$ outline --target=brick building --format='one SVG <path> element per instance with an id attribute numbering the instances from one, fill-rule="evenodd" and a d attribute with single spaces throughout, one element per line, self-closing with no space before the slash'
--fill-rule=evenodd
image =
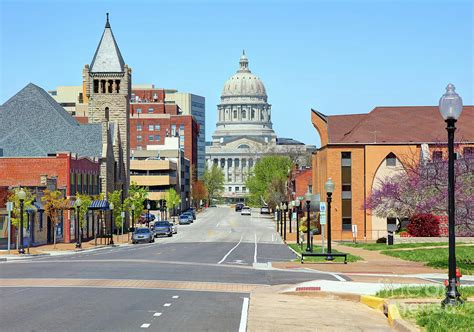
<path id="1" fill-rule="evenodd" d="M 290 190 L 291 194 L 290 201 L 295 199 L 298 197 L 304 197 L 307 192 L 312 192 L 312 169 L 308 167 L 304 167 L 300 168 L 297 168 L 292 171 L 291 176 Z"/>
<path id="2" fill-rule="evenodd" d="M 191 115 L 181 115 L 177 104 L 165 102 L 165 93 L 163 89 L 147 88 L 149 89 L 133 89 L 132 94 L 132 100 L 130 106 L 130 148 L 133 150 L 147 150 L 150 146 L 157 145 L 163 145 L 165 142 L 165 137 L 179 137 L 179 148 L 184 150 L 184 157 L 190 160 L 192 169 L 197 170 L 198 158 L 198 140 L 200 128 L 195 118 Z M 196 171 L 194 171 L 192 176 L 196 176 Z"/>
<path id="3" fill-rule="evenodd" d="M 327 200 L 324 185 L 328 178 L 332 178 L 335 185 L 332 203 L 332 236 L 333 240 L 352 239 L 352 226 L 357 225 L 359 239 L 375 240 L 386 235 L 388 225 L 397 221 L 392 218 L 383 219 L 373 215 L 366 207 L 365 201 L 381 180 L 398 172 L 404 172 L 403 161 L 407 159 L 423 160 L 438 159 L 439 143 L 447 141 L 446 125 L 440 114 L 437 106 L 420 106 L 418 107 L 377 107 L 367 114 L 340 115 L 328 116 L 311 109 L 312 122 L 321 139 L 321 146 L 313 155 L 312 170 L 313 193 L 321 195 L 321 201 Z M 471 151 L 474 144 L 474 106 L 465 106 L 458 122 L 455 137 L 462 155 Z"/>

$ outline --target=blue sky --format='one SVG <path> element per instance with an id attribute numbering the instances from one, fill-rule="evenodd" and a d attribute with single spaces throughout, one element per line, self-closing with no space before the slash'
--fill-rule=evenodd
<path id="1" fill-rule="evenodd" d="M 0 104 L 31 81 L 49 91 L 59 85 L 81 85 L 83 66 L 91 60 L 104 28 L 105 12 L 110 12 L 111 25 L 125 61 L 133 70 L 133 83 L 153 83 L 157 86 L 195 93 L 206 97 L 207 140 L 215 129 L 216 109 L 223 83 L 237 70 L 239 57 L 244 47 L 249 58 L 251 70 L 264 81 L 272 108 L 274 128 L 279 136 L 295 138 L 309 144 L 319 144 L 319 139 L 310 121 L 310 107 L 327 114 L 366 113 L 376 106 L 409 105 L 435 105 L 448 82 L 454 83 L 465 104 L 473 104 L 474 93 L 473 78 L 473 1 L 435 1 L 197 1 L 48 1 L 2 0 L 0 7 L 1 15 Z"/>

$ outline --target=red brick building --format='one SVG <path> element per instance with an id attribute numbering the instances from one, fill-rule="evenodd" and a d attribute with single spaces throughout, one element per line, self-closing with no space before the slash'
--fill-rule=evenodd
<path id="1" fill-rule="evenodd" d="M 197 168 L 197 161 L 199 126 L 195 119 L 190 115 L 180 115 L 180 111 L 178 105 L 171 103 L 165 103 L 165 93 L 163 89 L 134 89 L 132 93 L 130 121 L 130 148 L 133 150 L 146 150 L 148 145 L 163 145 L 166 137 L 179 137 L 180 146 L 184 151 L 185 158 L 190 159 L 193 170 Z"/>
<path id="2" fill-rule="evenodd" d="M 0 157 L 0 187 L 26 187 L 34 191 L 38 188 L 46 188 L 46 180 L 49 178 L 56 178 L 56 185 L 57 189 L 63 191 L 67 197 L 76 195 L 76 193 L 82 193 L 92 195 L 100 193 L 99 182 L 100 169 L 98 160 L 86 158 L 79 158 L 75 155 L 70 153 L 57 153 L 56 155 L 44 157 Z M 62 234 L 64 242 L 68 242 L 72 241 L 70 220 L 68 214 L 65 215 Z M 36 201 L 41 202 L 40 196 Z M 47 243 L 51 240 L 49 236 Z"/>
<path id="3" fill-rule="evenodd" d="M 312 192 L 312 168 L 301 168 L 299 169 L 293 169 L 291 177 L 291 189 L 294 194 L 291 200 L 295 199 L 298 197 L 304 197 L 307 192 Z"/>

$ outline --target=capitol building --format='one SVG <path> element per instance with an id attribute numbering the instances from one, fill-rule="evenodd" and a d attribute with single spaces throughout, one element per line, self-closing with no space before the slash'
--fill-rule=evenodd
<path id="1" fill-rule="evenodd" d="M 218 165 L 223 171 L 225 178 L 225 184 L 224 191 L 222 196 L 229 202 L 241 201 L 248 193 L 245 183 L 253 167 L 260 158 L 267 155 L 284 155 L 289 156 L 300 165 L 306 165 L 310 159 L 311 152 L 315 150 L 315 146 L 308 146 L 303 143 L 287 138 L 279 138 L 273 130 L 271 118 L 272 113 L 265 87 L 262 81 L 250 71 L 248 59 L 244 51 L 240 59 L 240 67 L 234 75 L 230 77 L 224 85 L 221 96 L 221 101 L 217 108 L 218 115 L 216 129 L 212 137 L 212 142 L 208 142 L 206 148 L 206 158 L 207 166 Z"/>

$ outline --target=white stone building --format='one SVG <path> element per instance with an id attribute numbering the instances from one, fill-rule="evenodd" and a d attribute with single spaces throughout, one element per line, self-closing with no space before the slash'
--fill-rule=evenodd
<path id="1" fill-rule="evenodd" d="M 221 96 L 221 102 L 217 107 L 218 119 L 212 140 L 206 147 L 206 160 L 208 168 L 214 163 L 222 168 L 225 178 L 225 186 L 223 196 L 227 201 L 241 201 L 248 192 L 245 183 L 255 164 L 263 155 L 288 155 L 301 165 L 307 164 L 308 156 L 316 148 L 294 140 L 285 138 L 278 138 L 272 127 L 271 114 L 271 109 L 263 82 L 251 72 L 248 66 L 248 59 L 243 51 L 240 61 L 240 69 L 225 83 Z"/>

